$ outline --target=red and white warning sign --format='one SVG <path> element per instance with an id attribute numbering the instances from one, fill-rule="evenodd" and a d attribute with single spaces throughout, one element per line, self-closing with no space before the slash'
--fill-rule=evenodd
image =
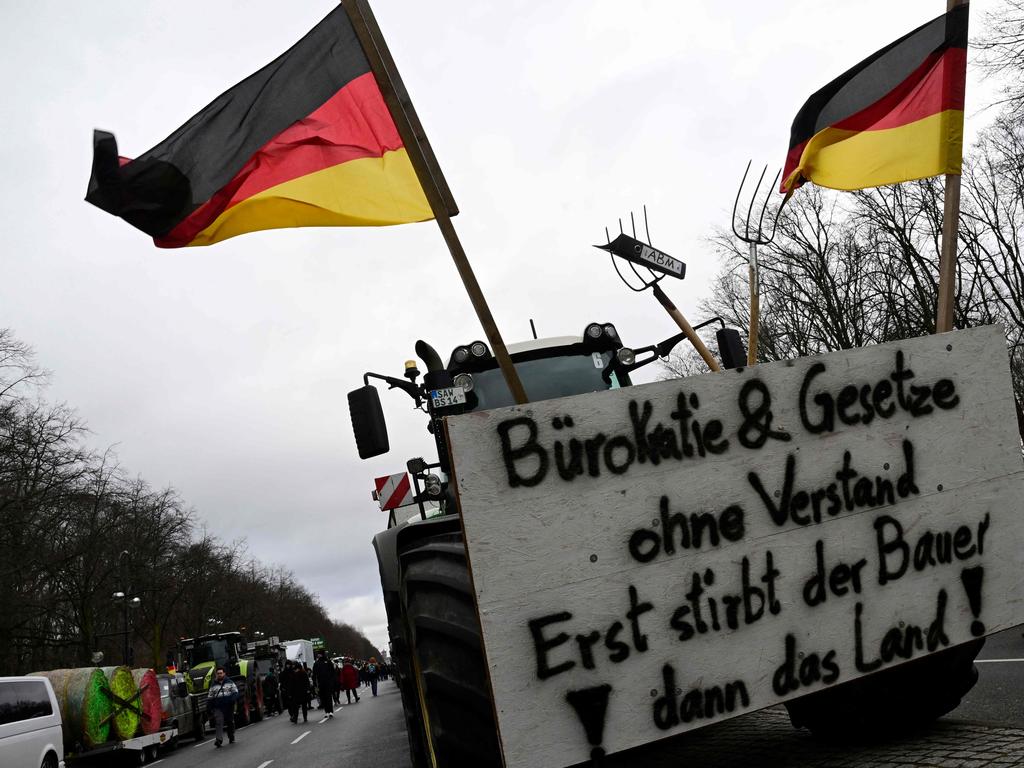
<path id="1" fill-rule="evenodd" d="M 382 510 L 389 510 L 414 504 L 414 497 L 409 477 L 406 472 L 375 478 L 375 496 Z"/>

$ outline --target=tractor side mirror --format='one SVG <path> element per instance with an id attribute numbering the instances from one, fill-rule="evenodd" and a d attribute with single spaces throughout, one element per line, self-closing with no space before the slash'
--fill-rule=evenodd
<path id="1" fill-rule="evenodd" d="M 390 448 L 385 419 L 377 390 L 371 385 L 366 385 L 347 394 L 353 430 L 360 458 L 368 459 L 388 452 Z"/>
<path id="2" fill-rule="evenodd" d="M 720 328 L 716 333 L 720 356 L 724 369 L 737 368 L 746 365 L 746 354 L 738 330 L 731 328 Z"/>

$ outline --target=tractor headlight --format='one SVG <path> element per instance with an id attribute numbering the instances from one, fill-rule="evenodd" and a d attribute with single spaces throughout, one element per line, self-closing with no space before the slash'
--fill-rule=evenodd
<path id="1" fill-rule="evenodd" d="M 489 350 L 486 344 L 482 341 L 474 341 L 470 346 L 470 352 L 474 357 L 481 358 L 489 354 Z"/>
<path id="2" fill-rule="evenodd" d="M 588 337 L 595 340 L 599 339 L 603 335 L 604 331 L 603 327 L 597 323 L 593 323 L 588 325 L 585 332 Z"/>
<path id="3" fill-rule="evenodd" d="M 617 332 L 614 325 L 610 324 L 604 324 L 603 329 L 605 335 L 612 339 L 617 339 L 618 337 Z"/>
<path id="4" fill-rule="evenodd" d="M 464 346 L 455 348 L 452 354 L 452 359 L 455 363 L 462 364 L 470 357 L 470 349 Z"/>
<path id="5" fill-rule="evenodd" d="M 635 351 L 629 348 L 623 347 L 616 351 L 615 355 L 618 362 L 620 364 L 627 367 L 632 365 L 635 361 Z"/>
<path id="6" fill-rule="evenodd" d="M 474 380 L 472 375 L 468 373 L 459 373 L 452 379 L 455 386 L 460 387 L 467 393 L 472 391 L 474 386 Z"/>

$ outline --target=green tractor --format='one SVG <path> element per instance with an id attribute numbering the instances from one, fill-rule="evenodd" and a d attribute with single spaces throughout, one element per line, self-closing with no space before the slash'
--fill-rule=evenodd
<path id="1" fill-rule="evenodd" d="M 189 694 L 197 698 L 201 709 L 206 711 L 206 698 L 217 667 L 224 667 L 228 677 L 234 681 L 241 695 L 235 708 L 235 723 L 239 726 L 262 720 L 264 713 L 264 706 L 261 683 L 254 660 L 241 656 L 246 645 L 240 632 L 226 632 L 206 635 L 194 638 L 182 639 L 179 644 L 179 653 L 184 664 L 186 685 Z"/>
<path id="2" fill-rule="evenodd" d="M 427 368 L 422 380 L 414 360 L 406 363 L 405 380 L 373 373 L 364 374 L 364 386 L 347 395 L 360 458 L 371 458 L 389 451 L 387 430 L 377 390 L 368 383 L 371 377 L 405 392 L 428 417 L 427 428 L 436 442 L 437 460 L 432 463 L 418 457 L 407 462 L 420 512 L 408 520 L 398 519 L 392 509 L 388 529 L 374 536 L 397 678 L 401 692 L 414 768 L 496 768 L 502 765 L 478 623 L 455 494 L 448 487 L 449 466 L 443 418 L 515 404 L 493 355 L 482 340 L 456 347 L 445 365 L 431 345 L 419 340 L 415 351 Z M 955 647 L 887 671 L 787 702 L 792 722 L 823 735 L 852 738 L 903 731 L 949 712 L 978 678 L 973 662 L 981 641 Z M 509 346 L 509 353 L 531 402 L 628 386 L 632 371 L 668 354 L 684 337 L 682 333 L 655 345 L 636 350 L 624 347 L 611 323 L 591 323 L 580 336 L 537 339 Z M 737 330 L 723 328 L 718 331 L 718 345 L 724 369 L 743 366 L 746 356 Z"/>

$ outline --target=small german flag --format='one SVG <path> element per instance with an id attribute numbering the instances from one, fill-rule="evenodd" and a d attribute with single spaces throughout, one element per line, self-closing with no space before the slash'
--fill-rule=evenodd
<path id="1" fill-rule="evenodd" d="M 431 209 L 348 14 L 340 4 L 298 43 L 273 62 L 224 93 L 159 144 L 133 161 L 118 157 L 115 136 L 102 130 L 94 132 L 94 160 L 86 200 L 150 234 L 159 247 L 209 245 L 246 232 L 285 227 L 390 225 L 432 219 Z"/>
<path id="2" fill-rule="evenodd" d="M 878 51 L 811 96 L 798 113 L 792 125 L 790 145 L 783 174 L 782 192 L 790 192 L 809 180 L 823 187 L 846 190 L 862 189 L 943 174 L 961 173 L 968 17 L 968 6 L 964 3 Z"/>

